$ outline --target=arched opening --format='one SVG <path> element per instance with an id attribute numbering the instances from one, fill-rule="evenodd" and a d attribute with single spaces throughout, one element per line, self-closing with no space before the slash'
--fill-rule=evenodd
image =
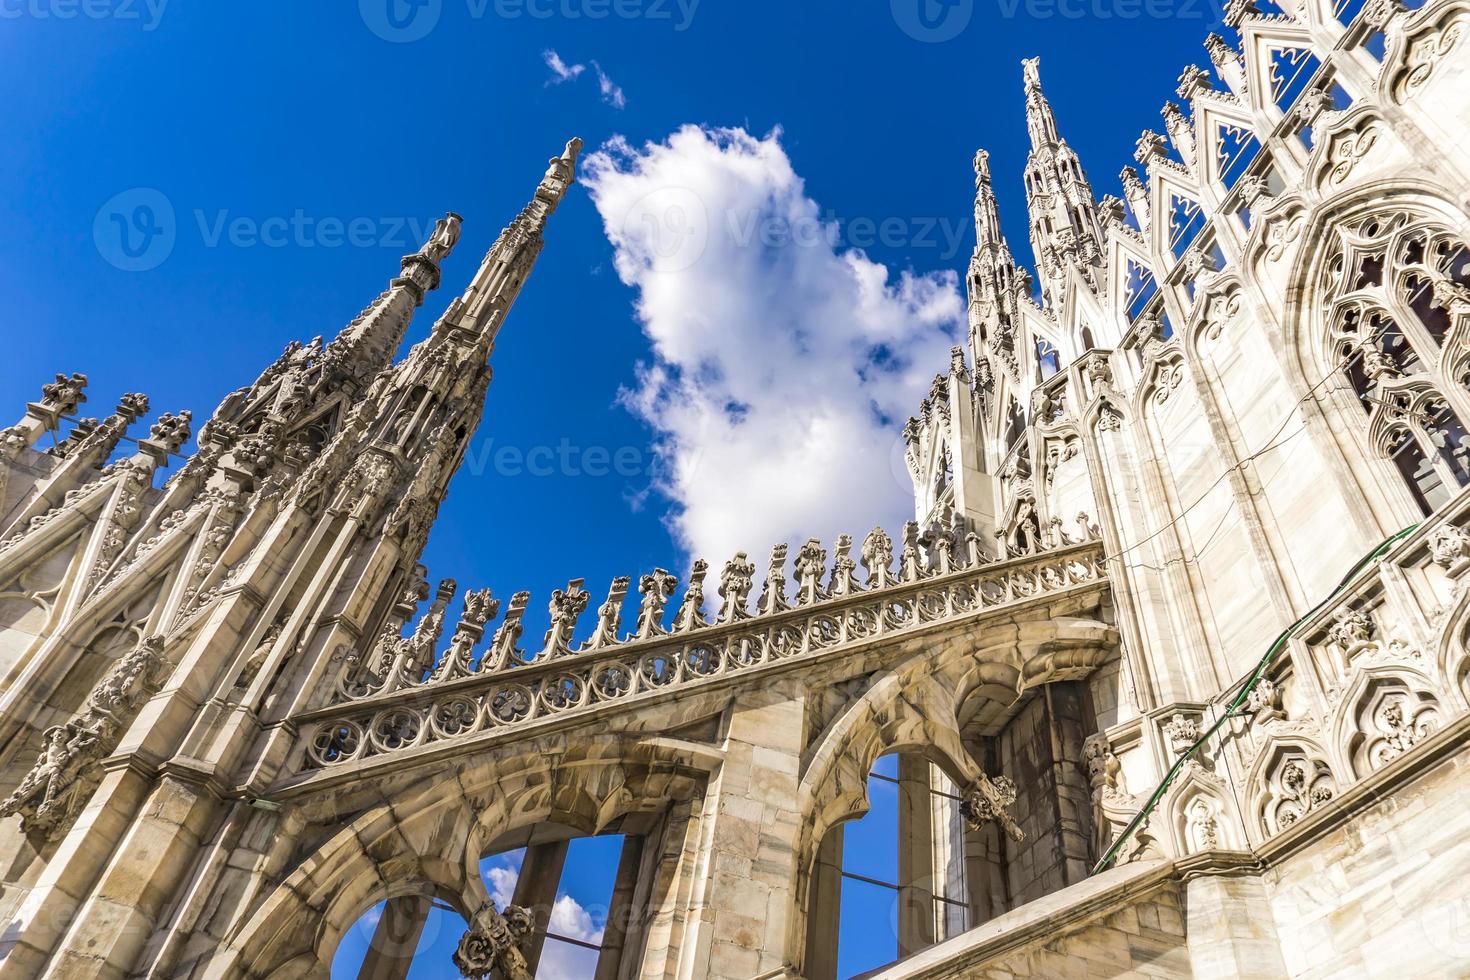
<path id="1" fill-rule="evenodd" d="M 480 861 L 480 873 L 497 912 L 514 906 L 529 910 L 536 927 L 522 946 L 531 974 L 539 980 L 576 980 L 620 976 L 628 936 L 637 924 L 631 905 L 642 853 L 641 838 L 621 835 L 571 836 L 568 830 L 550 823 L 519 831 L 520 846 L 497 850 Z M 452 958 L 469 924 L 457 909 L 438 898 L 414 894 L 379 903 L 365 911 L 340 942 L 331 967 L 332 980 L 432 980 L 459 975 Z"/>
<path id="2" fill-rule="evenodd" d="M 832 827 L 818 852 L 809 921 L 806 975 L 809 980 L 845 980 L 907 957 L 965 931 L 971 925 L 969 888 L 966 873 L 966 825 L 960 810 L 961 790 L 940 767 L 918 754 L 893 753 L 878 759 L 867 776 L 869 810 L 863 817 Z"/>

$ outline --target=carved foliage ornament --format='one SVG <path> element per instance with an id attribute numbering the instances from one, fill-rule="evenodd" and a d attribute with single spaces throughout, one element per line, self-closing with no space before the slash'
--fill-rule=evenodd
<path id="1" fill-rule="evenodd" d="M 1414 97 L 1427 85 L 1438 66 L 1459 41 L 1464 32 L 1465 20 L 1459 19 L 1420 34 L 1410 42 L 1404 70 L 1400 74 L 1394 89 L 1394 98 L 1401 103 Z"/>
<path id="2" fill-rule="evenodd" d="M 487 980 L 496 974 L 504 980 L 533 980 L 524 954 L 536 927 L 531 912 L 516 906 L 507 906 L 503 914 L 495 909 L 493 903 L 487 902 L 476 914 L 453 955 L 453 962 L 462 976 L 471 980 Z"/>
<path id="3" fill-rule="evenodd" d="M 1330 770 L 1324 762 L 1299 753 L 1286 756 L 1280 760 L 1267 777 L 1268 798 L 1263 816 L 1267 834 L 1275 834 L 1292 825 L 1309 813 L 1325 805 L 1333 799 L 1337 788 Z"/>
<path id="4" fill-rule="evenodd" d="M 1025 840 L 1025 833 L 1015 822 L 1009 812 L 1017 798 L 1017 790 L 1013 781 L 1007 776 L 991 777 L 982 775 L 965 795 L 960 806 L 961 814 L 972 830 L 978 830 L 987 823 L 996 823 L 1014 840 L 1018 842 Z"/>

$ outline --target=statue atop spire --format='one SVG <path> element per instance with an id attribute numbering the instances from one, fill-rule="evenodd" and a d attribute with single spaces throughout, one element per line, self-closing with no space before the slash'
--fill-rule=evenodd
<path id="1" fill-rule="evenodd" d="M 462 217 L 458 213 L 450 211 L 444 218 L 439 219 L 431 236 L 417 254 L 437 264 L 451 254 L 461 235 Z"/>
<path id="2" fill-rule="evenodd" d="M 567 143 L 562 156 L 551 158 L 548 168 L 536 192 L 537 199 L 545 202 L 553 209 L 558 205 L 575 178 L 576 165 L 584 144 L 580 138 L 574 137 Z"/>
<path id="3" fill-rule="evenodd" d="M 989 163 L 989 152 L 983 148 L 976 151 L 974 159 L 974 167 L 976 174 L 977 187 L 982 184 L 990 184 L 991 178 Z"/>
<path id="4" fill-rule="evenodd" d="M 1023 74 L 1025 86 L 1028 91 L 1032 89 L 1040 90 L 1039 67 L 1039 56 L 1022 59 Z"/>

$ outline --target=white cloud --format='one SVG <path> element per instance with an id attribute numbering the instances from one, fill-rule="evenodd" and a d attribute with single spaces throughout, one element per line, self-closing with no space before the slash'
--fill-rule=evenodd
<path id="1" fill-rule="evenodd" d="M 552 72 L 552 77 L 546 82 L 546 86 L 557 85 L 569 81 L 574 81 L 586 70 L 586 66 L 581 64 L 567 65 L 557 52 L 551 49 L 547 49 L 542 52 L 543 59 Z"/>
<path id="2" fill-rule="evenodd" d="M 502 909 L 511 904 L 518 873 L 514 869 L 503 867 L 493 867 L 485 871 L 488 887 L 492 899 L 498 909 Z"/>
<path id="3" fill-rule="evenodd" d="M 584 176 L 613 246 L 618 276 L 638 291 L 636 310 L 653 351 L 623 403 L 653 429 L 664 472 L 656 488 L 674 502 L 668 522 L 683 546 L 719 565 L 738 549 L 761 561 L 771 543 L 820 537 L 829 544 L 839 531 L 861 536 L 878 521 L 893 530 L 912 515 L 912 493 L 899 458 L 901 423 L 916 410 L 936 372 L 944 370 L 964 313 L 954 273 L 894 274 L 859 251 L 840 247 L 780 144 L 780 131 L 758 139 L 741 129 L 712 130 L 691 125 L 637 150 L 618 137 L 588 158 Z"/>
<path id="4" fill-rule="evenodd" d="M 568 64 L 555 50 L 547 49 L 542 52 L 543 60 L 552 73 L 551 77 L 544 83 L 547 87 L 575 81 L 586 72 L 588 66 L 580 63 Z M 591 64 L 598 82 L 600 93 L 604 102 L 618 109 L 623 109 L 626 105 L 626 96 L 624 90 L 610 78 L 596 60 L 592 60 Z"/>
<path id="5" fill-rule="evenodd" d="M 624 90 L 614 82 L 604 71 L 598 62 L 594 60 L 591 63 L 596 73 L 599 83 L 600 90 L 604 101 L 618 109 L 623 109 L 626 105 L 626 100 Z"/>
<path id="6" fill-rule="evenodd" d="M 601 942 L 604 929 L 596 925 L 587 910 L 575 899 L 569 895 L 561 894 L 553 906 L 548 928 L 550 933 L 585 942 L 596 944 Z"/>

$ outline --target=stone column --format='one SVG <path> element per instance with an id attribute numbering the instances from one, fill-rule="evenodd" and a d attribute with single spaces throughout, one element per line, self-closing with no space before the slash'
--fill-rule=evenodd
<path id="1" fill-rule="evenodd" d="M 969 925 L 973 928 L 1007 912 L 1010 906 L 1007 889 L 1003 847 L 999 829 L 994 823 L 987 823 L 976 830 L 965 830 L 966 876 L 970 914 Z"/>
<path id="2" fill-rule="evenodd" d="M 1185 886 L 1186 930 L 1191 969 L 1196 980 L 1283 980 L 1288 976 L 1281 950 L 1272 909 L 1260 878 L 1205 875 L 1191 879 Z"/>
<path id="3" fill-rule="evenodd" d="M 920 756 L 900 755 L 898 763 L 899 782 L 898 801 L 899 874 L 898 947 L 900 959 L 909 956 L 935 943 L 934 884 L 934 843 L 929 762 Z"/>
<path id="4" fill-rule="evenodd" d="M 410 968 L 432 904 L 428 895 L 413 895 L 390 900 L 385 904 L 358 976 L 358 980 L 405 980 Z"/>
<path id="5" fill-rule="evenodd" d="M 534 976 L 546 939 L 546 934 L 570 841 L 563 841 L 532 845 L 526 848 L 511 904 L 532 911 L 535 921 L 535 931 L 525 952 L 529 970 Z"/>
<path id="6" fill-rule="evenodd" d="M 633 919 L 636 914 L 635 899 L 643 856 L 643 842 L 640 837 L 628 836 L 625 840 L 621 853 L 606 925 L 594 980 L 614 980 L 618 977 L 630 931 L 635 933 Z"/>
<path id="7" fill-rule="evenodd" d="M 845 832 L 841 824 L 829 830 L 818 851 L 809 892 L 807 911 L 807 933 L 803 974 L 806 980 L 837 980 L 841 892 L 842 886 L 841 867 Z"/>
<path id="8" fill-rule="evenodd" d="M 745 694 L 732 709 L 724 746 L 725 756 L 712 782 L 704 813 L 705 868 L 691 914 L 692 969 L 680 975 L 746 980 L 782 969 L 792 958 L 788 927 L 798 869 L 794 858 L 801 814 L 796 811 L 804 721 L 802 695 L 787 697 L 772 689 Z"/>

